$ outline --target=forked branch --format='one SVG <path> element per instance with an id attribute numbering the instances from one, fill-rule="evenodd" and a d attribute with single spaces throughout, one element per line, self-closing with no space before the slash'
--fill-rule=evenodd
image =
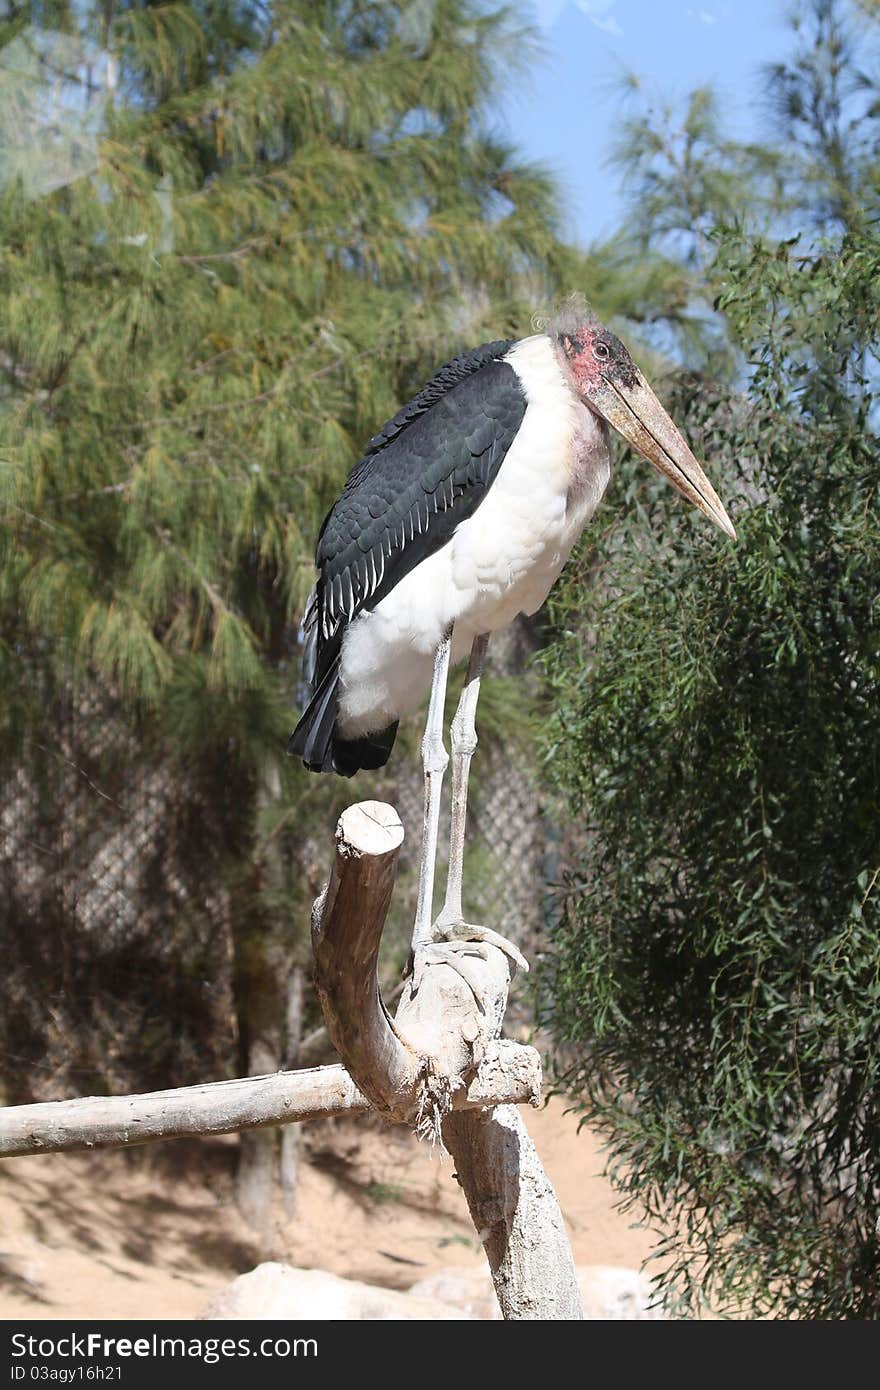
<path id="1" fill-rule="evenodd" d="M 365 1094 L 341 1064 L 212 1083 L 138 1095 L 93 1097 L 0 1108 L 0 1157 L 125 1147 L 174 1138 L 215 1135 L 367 1111 L 376 1103 L 386 1114 L 393 1111 L 378 1092 Z M 537 1054 L 502 1042 L 480 1068 L 471 1069 L 466 1087 L 455 1092 L 455 1108 L 482 1107 L 503 1101 L 516 1103 L 535 1099 L 541 1082 Z M 392 863 L 380 920 L 374 910 L 384 871 L 380 862 L 369 858 L 342 886 L 338 906 L 350 922 L 358 920 L 356 909 L 364 908 L 365 920 L 374 927 L 376 952 L 393 881 Z M 378 986 L 373 975 L 372 996 L 362 1016 L 369 1028 L 371 1016 L 380 1014 L 389 1039 L 384 1059 L 402 1094 L 413 1088 L 420 1059 L 395 1037 L 379 1000 Z M 364 963 L 352 936 L 343 933 L 337 944 L 338 957 L 328 945 L 323 960 L 336 959 L 341 972 L 352 981 L 355 995 L 364 978 Z M 347 950 L 354 951 L 346 969 Z M 373 1034 L 382 1041 L 381 1028 Z"/>
<path id="2" fill-rule="evenodd" d="M 535 1050 L 499 1040 L 512 966 L 506 953 L 490 945 L 468 959 L 468 982 L 452 965 L 437 961 L 407 983 L 394 1021 L 380 1001 L 377 967 L 379 942 L 390 902 L 403 829 L 394 809 L 381 803 L 369 802 L 348 808 L 337 825 L 335 861 L 327 890 L 314 906 L 313 931 L 317 982 L 329 1034 L 352 1076 L 379 1111 L 439 1140 L 451 1151 L 474 1223 L 487 1254 L 505 1319 L 581 1319 L 582 1312 L 574 1262 L 558 1202 L 516 1107 L 489 1100 L 484 1107 L 458 1112 L 457 1103 L 480 1081 L 486 1096 L 514 1086 L 514 1077 L 532 1078 L 523 1098 L 537 1104 L 541 1068 Z"/>

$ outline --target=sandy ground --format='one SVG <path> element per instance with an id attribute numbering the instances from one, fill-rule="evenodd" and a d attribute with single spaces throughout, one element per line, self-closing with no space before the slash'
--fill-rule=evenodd
<path id="1" fill-rule="evenodd" d="M 443 1266 L 482 1264 L 482 1255 L 448 1159 L 442 1163 L 403 1131 L 363 1120 L 327 1121 L 309 1128 L 309 1151 L 301 1169 L 297 1216 L 285 1226 L 278 1246 L 261 1251 L 231 1202 L 235 1140 L 168 1143 L 146 1151 L 76 1156 L 51 1155 L 0 1162 L 0 1318 L 80 1319 L 89 1317 L 154 1319 L 195 1317 L 217 1289 L 267 1256 L 403 1290 Z M 525 1111 L 525 1119 L 560 1198 L 577 1263 L 638 1267 L 653 1247 L 653 1237 L 615 1209 L 615 1194 L 601 1174 L 601 1143 L 555 1100 L 544 1111 Z"/>

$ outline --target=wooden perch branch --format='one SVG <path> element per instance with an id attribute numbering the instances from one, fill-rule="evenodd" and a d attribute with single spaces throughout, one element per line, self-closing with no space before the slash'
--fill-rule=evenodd
<path id="1" fill-rule="evenodd" d="M 82 1151 L 133 1146 L 155 1141 L 222 1134 L 368 1111 L 372 1105 L 340 1064 L 129 1096 L 93 1097 L 0 1108 L 0 1158 L 40 1153 Z M 482 1107 L 500 1100 L 519 1103 L 533 1099 L 538 1081 L 533 1073 L 515 1065 L 508 1057 L 513 1044 L 501 1042 L 488 1057 L 466 1092 L 456 1097 L 456 1108 Z"/>
<path id="2" fill-rule="evenodd" d="M 416 989 L 415 980 L 406 983 L 395 1021 L 387 1014 L 378 989 L 378 958 L 381 935 L 390 902 L 403 828 L 395 810 L 383 803 L 365 802 L 346 809 L 337 824 L 335 861 L 327 889 L 314 906 L 312 931 L 317 985 L 330 1038 L 358 1086 L 378 1110 L 392 1120 L 413 1124 L 440 1140 L 440 1121 L 460 1092 L 466 1093 L 482 1074 L 484 1095 L 509 1085 L 535 1104 L 540 1092 L 540 1059 L 534 1048 L 496 1042 L 506 1003 L 509 974 L 505 953 L 490 949 L 485 960 L 473 956 L 467 965 L 480 990 L 486 1012 L 479 1010 L 472 989 L 452 967 L 440 964 L 426 970 Z M 487 1084 L 490 1071 L 496 1077 L 493 1085 Z"/>
<path id="3" fill-rule="evenodd" d="M 444 1139 L 455 1159 L 457 1175 L 490 1264 L 497 1295 L 505 1320 L 582 1320 L 583 1314 L 576 1269 L 558 1200 L 516 1106 L 499 1105 L 491 1110 L 448 1114 L 443 1123 Z"/>
<path id="4" fill-rule="evenodd" d="M 370 801 L 348 809 L 339 820 L 332 877 L 312 916 L 317 982 L 329 1035 L 345 1064 L 130 1096 L 89 1098 L 0 1109 L 0 1156 L 119 1147 L 172 1138 L 233 1132 L 376 1108 L 390 1118 L 411 1124 L 453 1152 L 459 1180 L 490 1263 L 503 1315 L 512 1319 L 570 1319 L 582 1317 L 573 1261 L 558 1203 L 514 1104 L 539 1101 L 541 1063 L 534 1049 L 499 1040 L 512 968 L 509 957 L 491 945 L 468 957 L 461 969 L 437 959 L 406 981 L 395 1020 L 390 1017 L 379 995 L 377 968 L 380 939 L 391 896 L 403 829 L 392 807 Z"/>
<path id="5" fill-rule="evenodd" d="M 467 960 L 469 984 L 451 964 L 435 963 L 407 982 L 395 1020 L 391 1020 L 379 996 L 377 965 L 380 939 L 390 900 L 403 829 L 394 809 L 381 803 L 369 802 L 351 807 L 339 818 L 332 878 L 312 913 L 317 986 L 330 1036 L 357 1085 L 382 1112 L 444 1142 L 455 1157 L 457 1174 L 490 1264 L 501 1309 L 506 1319 L 579 1319 L 583 1316 L 573 1259 L 558 1202 L 516 1108 L 491 1102 L 466 1114 L 453 1113 L 457 1098 L 483 1075 L 487 1092 L 500 1088 L 488 1083 L 489 1074 L 534 1076 L 533 1104 L 541 1076 L 535 1050 L 498 1041 L 506 1006 L 511 964 L 506 954 L 493 946 Z"/>
<path id="6" fill-rule="evenodd" d="M 9 1157 L 45 1152 L 88 1150 L 137 1145 L 155 1140 L 221 1134 L 370 1109 L 369 1103 L 341 1065 L 213 1083 L 138 1095 L 84 1098 L 0 1108 L 0 1156 Z"/>
<path id="7" fill-rule="evenodd" d="M 396 859 L 404 833 L 392 808 L 367 803 L 347 811 L 342 819 L 355 839 L 338 841 L 337 859 L 348 871 L 335 874 L 327 894 L 325 923 L 333 928 L 318 949 L 328 1030 L 350 1069 L 336 1065 L 221 1082 L 140 1095 L 91 1098 L 0 1108 L 0 1156 L 124 1147 L 167 1139 L 228 1133 L 369 1110 L 372 1104 L 395 1118 L 414 1119 L 419 1097 L 428 1095 L 421 1083 L 425 1058 L 400 1040 L 381 1003 L 375 971 L 380 937 L 392 890 Z M 540 1063 L 537 1053 L 506 1041 L 485 1046 L 451 1101 L 455 1108 L 535 1101 L 540 1091 Z M 366 1085 L 360 1089 L 349 1073 L 353 1066 Z M 345 1025 L 339 1013 L 354 1020 L 353 1029 Z M 337 1012 L 329 1005 L 330 998 L 338 1000 Z"/>

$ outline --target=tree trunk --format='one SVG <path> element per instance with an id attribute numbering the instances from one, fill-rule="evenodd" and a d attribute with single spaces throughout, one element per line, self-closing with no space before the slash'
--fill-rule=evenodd
<path id="1" fill-rule="evenodd" d="M 583 1315 L 575 1265 L 559 1204 L 516 1106 L 500 1105 L 488 1111 L 452 1112 L 443 1121 L 443 1138 L 456 1163 L 456 1177 L 465 1193 L 471 1215 L 486 1252 L 504 1319 L 516 1320 L 580 1320 Z"/>
<path id="2" fill-rule="evenodd" d="M 252 876 L 239 892 L 233 894 L 231 906 L 234 950 L 234 983 L 241 1053 L 240 1074 L 251 1076 L 278 1072 L 284 1064 L 287 999 L 286 983 L 290 970 L 290 932 L 263 904 L 262 891 L 273 874 L 277 877 L 280 866 L 255 859 Z M 241 1135 L 236 1184 L 236 1198 L 239 1209 L 259 1240 L 262 1254 L 272 1254 L 275 1246 L 273 1213 L 280 1194 L 278 1131 L 260 1130 Z M 258 789 L 256 801 L 264 807 L 277 795 L 277 774 L 274 768 Z"/>
<path id="3" fill-rule="evenodd" d="M 303 1136 L 300 1124 L 292 1124 L 284 1127 L 281 1132 L 280 1170 L 281 1190 L 285 1216 L 290 1220 L 295 1214 L 299 1165 Z M 287 1023 L 287 1045 L 286 1070 L 295 1070 L 299 1067 L 304 1005 L 305 973 L 301 966 L 293 966 L 288 983 L 286 1019 Z"/>

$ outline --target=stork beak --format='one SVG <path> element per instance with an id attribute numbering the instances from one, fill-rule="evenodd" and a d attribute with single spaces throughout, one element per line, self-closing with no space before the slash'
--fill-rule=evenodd
<path id="1" fill-rule="evenodd" d="M 697 460 L 670 417 L 639 371 L 635 369 L 632 385 L 605 376 L 590 390 L 590 401 L 605 419 L 684 496 L 732 539 L 736 539 L 735 530 L 722 504 Z"/>

